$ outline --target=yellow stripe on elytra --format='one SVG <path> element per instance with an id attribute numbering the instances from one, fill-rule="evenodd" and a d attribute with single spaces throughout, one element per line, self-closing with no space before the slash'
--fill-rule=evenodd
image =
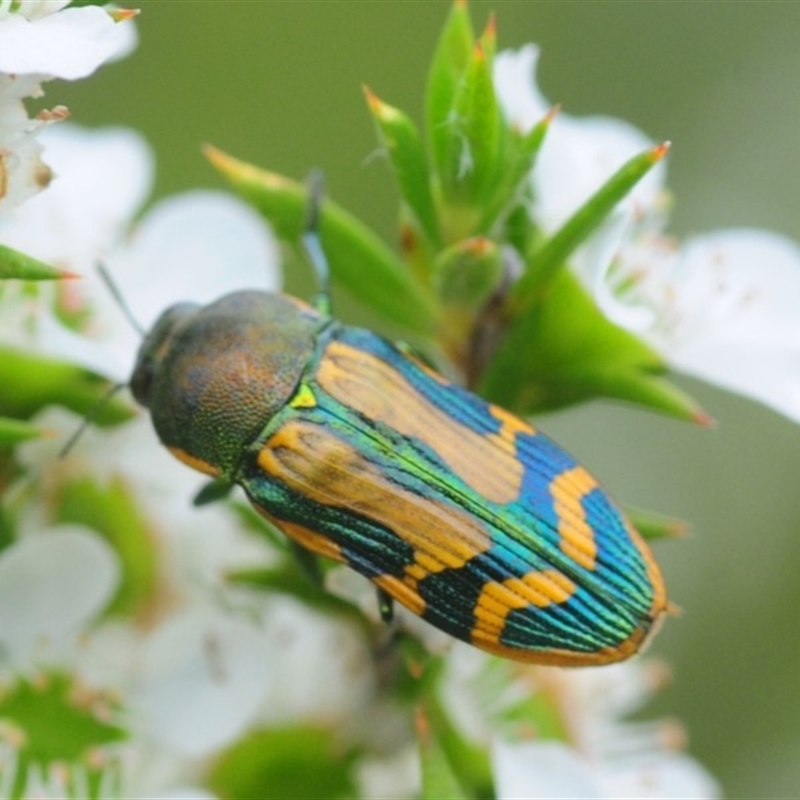
<path id="1" fill-rule="evenodd" d="M 385 588 L 402 603 L 417 604 L 415 597 L 418 582 L 431 573 L 463 567 L 468 561 L 491 547 L 490 533 L 473 516 L 459 509 L 416 494 L 388 480 L 377 465 L 370 462 L 356 449 L 321 425 L 301 420 L 290 420 L 272 435 L 259 452 L 258 463 L 263 471 L 307 499 L 326 506 L 350 509 L 390 530 L 413 549 L 413 562 L 407 567 L 402 590 L 396 582 L 388 582 Z"/>
<path id="2" fill-rule="evenodd" d="M 558 531 L 561 537 L 560 549 L 578 564 L 588 570 L 594 569 L 597 555 L 597 548 L 592 527 L 588 524 L 582 503 L 586 496 L 599 485 L 596 481 L 581 465 L 563 472 L 551 481 L 550 490 L 558 520 Z"/>
<path id="3" fill-rule="evenodd" d="M 494 644 L 499 644 L 501 635 L 505 627 L 508 614 L 513 611 L 527 607 L 543 608 L 568 601 L 577 588 L 575 582 L 556 570 L 548 569 L 530 572 L 519 578 L 509 578 L 502 582 L 488 582 L 483 588 L 476 602 L 474 611 L 476 622 L 471 633 L 471 639 L 474 644 L 483 647 Z"/>
<path id="4" fill-rule="evenodd" d="M 188 466 L 198 471 L 213 477 L 219 476 L 220 472 L 219 468 L 197 457 L 190 454 L 181 448 L 169 445 L 168 449 L 175 457 Z"/>
<path id="5" fill-rule="evenodd" d="M 341 403 L 359 412 L 369 419 L 386 425 L 407 437 L 412 437 L 428 445 L 462 481 L 489 501 L 505 504 L 518 500 L 525 467 L 517 458 L 513 439 L 501 434 L 484 435 L 462 424 L 427 400 L 393 367 L 368 353 L 340 342 L 332 342 L 327 347 L 316 376 L 320 387 Z M 504 428 L 528 430 L 528 425 L 508 414 L 514 425 L 504 419 Z"/>
<path id="6" fill-rule="evenodd" d="M 524 433 L 528 435 L 533 435 L 537 432 L 530 424 L 504 409 L 498 406 L 490 405 L 489 409 L 491 413 L 501 424 L 501 428 L 499 433 L 493 435 L 513 444 L 517 433 Z"/>

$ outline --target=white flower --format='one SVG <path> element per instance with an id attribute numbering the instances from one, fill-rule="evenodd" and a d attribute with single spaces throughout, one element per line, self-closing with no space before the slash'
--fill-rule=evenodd
<path id="1" fill-rule="evenodd" d="M 112 248 L 118 244 L 130 226 L 131 221 L 150 193 L 154 177 L 154 158 L 144 138 L 133 130 L 122 128 L 85 129 L 71 123 L 49 128 L 39 138 L 55 176 L 47 191 L 0 218 L 0 236 L 5 244 L 45 261 L 75 272 L 91 272 L 99 259 L 106 257 Z"/>
<path id="2" fill-rule="evenodd" d="M 126 56 L 136 46 L 136 29 L 130 21 L 116 22 L 106 10 L 94 5 L 80 8 L 65 8 L 70 0 L 24 0 L 20 2 L 1 0 L 0 5 L 0 212 L 7 212 L 46 187 L 51 177 L 51 170 L 41 159 L 42 145 L 36 140 L 47 124 L 67 118 L 68 112 L 62 105 L 40 113 L 36 119 L 29 119 L 23 100 L 28 97 L 37 98 L 43 95 L 41 84 L 54 78 L 75 79 L 88 76 L 104 63 Z"/>
<path id="3" fill-rule="evenodd" d="M 670 721 L 630 722 L 620 717 L 637 710 L 649 697 L 662 679 L 660 670 L 649 662 L 633 661 L 617 665 L 578 671 L 537 671 L 535 675 L 541 691 L 553 702 L 570 737 L 570 742 L 531 739 L 513 742 L 502 736 L 494 736 L 492 746 L 492 759 L 498 800 L 530 798 L 650 798 L 662 800 L 677 798 L 715 799 L 721 796 L 720 788 L 708 772 L 689 756 L 678 749 L 684 742 L 679 724 Z"/>
<path id="4" fill-rule="evenodd" d="M 574 255 L 572 265 L 609 318 L 648 341 L 671 367 L 758 400 L 800 422 L 800 248 L 789 239 L 764 231 L 746 229 L 717 231 L 679 243 L 665 236 L 665 168 L 661 163 L 638 184 L 599 231 Z M 530 213 L 545 232 L 553 232 L 627 159 L 652 144 L 632 126 L 617 120 L 596 117 L 576 118 L 561 114 L 552 124 L 533 175 L 535 201 Z M 525 130 L 545 115 L 548 105 L 535 85 L 536 48 L 530 45 L 516 53 L 504 52 L 497 57 L 495 78 L 499 97 L 509 118 Z"/>
<path id="5" fill-rule="evenodd" d="M 149 636 L 139 655 L 141 687 L 133 692 L 134 719 L 133 727 L 149 738 L 184 756 L 195 757 L 206 755 L 236 739 L 256 715 L 274 679 L 270 641 L 262 627 L 210 607 L 203 608 L 197 604 L 173 616 Z"/>
<path id="6" fill-rule="evenodd" d="M 511 743 L 497 741 L 493 746 L 492 755 L 497 800 L 570 800 L 577 798 L 584 800 L 676 800 L 683 798 L 694 800 L 713 800 L 722 796 L 718 785 L 697 763 L 684 754 L 670 753 L 634 760 L 623 766 L 612 766 L 587 760 L 573 748 L 558 741 Z"/>
<path id="7" fill-rule="evenodd" d="M 47 186 L 52 178 L 51 170 L 41 160 L 42 146 L 37 138 L 42 129 L 49 123 L 49 119 L 30 120 L 22 101 L 25 96 L 37 96 L 41 93 L 37 78 L 28 76 L 12 76 L 0 74 L 0 212 L 5 212 L 17 206 Z"/>
<path id="8" fill-rule="evenodd" d="M 677 369 L 757 400 L 800 422 L 800 277 L 800 247 L 786 237 L 760 230 L 732 229 L 689 238 L 681 246 L 648 231 L 621 243 L 613 260 L 598 271 L 612 290 L 604 307 L 610 318 L 642 336 Z"/>
<path id="9" fill-rule="evenodd" d="M 67 9 L 68 1 L 44 2 L 0 3 L 0 72 L 15 75 L 36 75 L 41 81 L 57 78 L 73 80 L 88 76 L 105 62 L 124 57 L 136 46 L 135 28 L 130 21 L 117 22 L 105 9 L 95 5 Z"/>
<path id="10" fill-rule="evenodd" d="M 30 667 L 36 663 L 62 657 L 64 649 L 74 646 L 77 636 L 111 599 L 119 580 L 119 565 L 111 548 L 92 532 L 79 526 L 60 526 L 33 536 L 25 537 L 0 552 L 0 663 L 4 659 L 16 668 Z"/>
<path id="11" fill-rule="evenodd" d="M 82 279 L 60 287 L 62 304 L 92 312 L 87 328 L 79 333 L 68 329 L 43 309 L 36 309 L 35 342 L 24 341 L 47 354 L 62 357 L 124 382 L 129 377 L 139 339 L 95 271 L 99 260 L 107 265 L 135 317 L 147 329 L 161 311 L 181 299 L 204 303 L 237 288 L 278 288 L 277 245 L 260 217 L 249 206 L 222 192 L 190 192 L 158 202 L 129 235 L 129 223 L 149 192 L 153 172 L 151 151 L 137 134 L 120 128 L 90 131 L 66 124 L 47 132 L 43 140 L 57 176 L 49 190 L 0 219 L 0 236 L 6 244 L 48 262 L 83 274 Z M 7 317 L 1 321 L 9 339 L 23 334 L 19 321 Z"/>

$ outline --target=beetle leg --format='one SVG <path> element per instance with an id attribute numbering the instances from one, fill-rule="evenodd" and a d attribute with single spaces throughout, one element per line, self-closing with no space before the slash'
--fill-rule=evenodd
<path id="1" fill-rule="evenodd" d="M 203 485 L 193 498 L 192 505 L 196 507 L 200 507 L 226 498 L 232 489 L 234 485 L 227 481 L 219 479 L 212 479 Z"/>
<path id="2" fill-rule="evenodd" d="M 319 561 L 315 554 L 300 544 L 291 539 L 288 539 L 289 548 L 298 565 L 309 580 L 316 585 L 321 587 L 323 583 L 323 574 L 319 564 Z"/>
<path id="3" fill-rule="evenodd" d="M 313 170 L 309 176 L 308 183 L 308 203 L 305 227 L 302 237 L 302 243 L 308 258 L 314 270 L 318 284 L 318 290 L 313 303 L 314 307 L 321 313 L 327 316 L 331 316 L 330 287 L 330 269 L 322 244 L 320 231 L 322 204 L 324 193 L 324 183 L 322 170 Z"/>
<path id="4" fill-rule="evenodd" d="M 377 600 L 379 612 L 382 620 L 387 625 L 392 623 L 394 619 L 394 599 L 385 590 L 379 587 L 376 587 Z"/>

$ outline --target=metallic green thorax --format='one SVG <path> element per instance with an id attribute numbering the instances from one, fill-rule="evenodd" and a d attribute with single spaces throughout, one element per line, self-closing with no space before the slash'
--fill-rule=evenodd
<path id="1" fill-rule="evenodd" d="M 163 313 L 140 348 L 130 386 L 136 400 L 151 411 L 154 427 L 163 444 L 218 469 L 222 478 L 230 478 L 246 447 L 254 441 L 268 420 L 290 399 L 313 352 L 316 333 L 329 321 L 297 300 L 280 295 L 254 291 L 242 291 L 228 295 L 205 307 L 181 302 Z"/>

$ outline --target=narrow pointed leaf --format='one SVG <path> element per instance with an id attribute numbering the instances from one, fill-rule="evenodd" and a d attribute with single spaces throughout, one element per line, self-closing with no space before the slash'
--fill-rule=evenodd
<path id="1" fill-rule="evenodd" d="M 430 280 L 431 266 L 438 248 L 430 240 L 422 228 L 415 214 L 413 214 L 407 204 L 401 202 L 399 210 L 398 231 L 399 246 L 406 267 L 413 276 L 417 282 L 425 286 L 430 286 Z"/>
<path id="2" fill-rule="evenodd" d="M 8 347 L 0 346 L 0 414 L 22 418 L 28 418 L 45 406 L 55 404 L 63 406 L 83 416 L 94 410 L 111 385 L 107 380 L 82 368 L 66 362 L 25 352 Z M 101 426 L 118 424 L 133 417 L 135 413 L 128 403 L 115 396 L 104 404 L 93 418 L 93 422 Z"/>
<path id="3" fill-rule="evenodd" d="M 502 213 L 509 214 L 523 197 L 523 189 L 527 186 L 539 152 L 552 122 L 558 111 L 557 105 L 541 120 L 525 134 L 521 135 L 515 131 L 508 131 L 507 152 L 500 184 L 484 215 L 480 229 L 485 234 Z"/>
<path id="4" fill-rule="evenodd" d="M 685 521 L 680 519 L 625 504 L 624 510 L 634 526 L 644 539 L 649 540 L 678 538 L 686 535 L 689 530 L 689 524 Z"/>
<path id="5" fill-rule="evenodd" d="M 667 369 L 660 356 L 637 337 L 618 327 L 605 317 L 571 272 L 564 270 L 557 275 L 548 288 L 547 301 L 514 319 L 477 386 L 482 395 L 521 414 L 530 414 L 550 410 L 597 397 L 623 399 L 688 421 L 701 422 L 707 418 L 691 398 L 661 376 Z"/>
<path id="6" fill-rule="evenodd" d="M 445 206 L 455 206 L 456 214 L 464 215 L 463 206 L 484 206 L 491 194 L 500 176 L 501 136 L 501 116 L 494 89 L 491 64 L 480 46 L 475 49 L 463 78 L 458 87 L 454 101 L 453 116 L 443 169 L 440 175 Z M 447 224 L 449 241 L 475 234 L 475 227 L 467 228 L 462 221 L 461 225 Z M 474 215 L 469 216 L 473 226 L 482 216 L 479 208 Z"/>
<path id="7" fill-rule="evenodd" d="M 431 730 L 426 716 L 420 708 L 416 716 L 417 739 L 419 747 L 422 778 L 422 789 L 421 796 L 422 800 L 468 800 L 469 795 L 465 792 L 454 772 L 443 749 Z"/>
<path id="8" fill-rule="evenodd" d="M 74 279 L 80 276 L 70 272 L 56 268 L 4 245 L 0 245 L 0 279 L 43 280 Z"/>
<path id="9" fill-rule="evenodd" d="M 0 554 L 17 539 L 17 521 L 15 512 L 5 505 L 0 504 Z"/>
<path id="10" fill-rule="evenodd" d="M 485 28 L 479 39 L 479 43 L 485 54 L 490 64 L 491 64 L 496 54 L 497 44 L 497 26 L 495 13 L 491 11 Z"/>
<path id="11" fill-rule="evenodd" d="M 663 143 L 629 160 L 580 208 L 564 224 L 561 228 L 527 257 L 528 269 L 515 286 L 512 294 L 513 306 L 515 313 L 535 303 L 544 287 L 566 263 L 568 258 L 607 217 L 618 203 L 668 152 L 669 143 Z"/>
<path id="12" fill-rule="evenodd" d="M 474 45 L 474 32 L 465 0 L 457 0 L 453 5 L 439 40 L 429 72 L 426 94 L 426 117 L 428 138 L 437 175 L 442 176 L 447 158 L 452 131 L 454 100 L 458 86 L 470 60 Z"/>
<path id="13" fill-rule="evenodd" d="M 287 559 L 280 567 L 251 568 L 231 571 L 226 574 L 225 578 L 228 583 L 248 587 L 262 591 L 292 597 L 305 605 L 321 612 L 347 616 L 360 623 L 365 623 L 365 618 L 357 607 L 309 580 L 295 560 Z"/>
<path id="14" fill-rule="evenodd" d="M 430 730 L 430 737 L 435 741 L 435 747 L 441 751 L 450 767 L 451 774 L 456 777 L 462 792 L 469 790 L 469 796 L 485 797 L 491 796 L 492 778 L 491 764 L 485 749 L 468 741 L 450 718 L 433 691 L 425 693 L 424 704 L 425 721 Z M 464 794 L 443 795 L 444 797 L 460 797 Z M 439 778 L 443 780 L 447 777 L 440 774 Z"/>
<path id="15" fill-rule="evenodd" d="M 23 441 L 41 436 L 43 433 L 41 429 L 27 422 L 21 420 L 3 417 L 0 417 L 0 448 L 4 448 L 11 447 Z"/>
<path id="16" fill-rule="evenodd" d="M 375 121 L 382 141 L 386 148 L 391 161 L 402 197 L 415 216 L 419 224 L 432 244 L 439 244 L 438 223 L 430 186 L 430 175 L 427 160 L 417 128 L 412 121 L 404 112 L 385 103 L 365 87 L 365 93 L 369 108 Z"/>
<path id="17" fill-rule="evenodd" d="M 436 314 L 432 299 L 405 269 L 402 263 L 387 245 L 361 222 L 331 200 L 324 200 L 321 211 L 320 234 L 333 278 L 366 305 L 391 320 L 421 333 L 430 333 L 434 327 Z M 279 237 L 296 246 L 306 225 L 308 194 L 303 184 L 245 163 L 207 145 L 204 151 L 208 159 L 231 183 L 238 193 L 254 206 L 268 220 Z"/>

